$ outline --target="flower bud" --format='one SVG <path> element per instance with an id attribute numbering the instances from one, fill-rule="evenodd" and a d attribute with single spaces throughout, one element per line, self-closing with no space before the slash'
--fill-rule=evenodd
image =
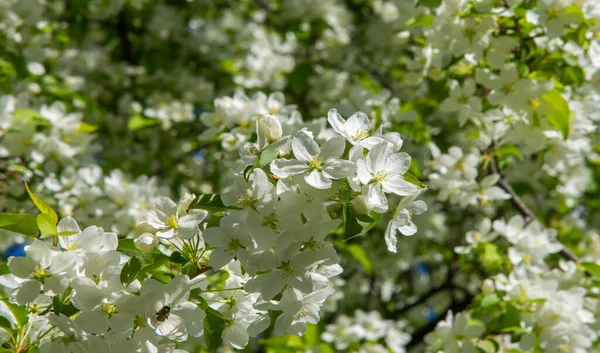
<path id="1" fill-rule="evenodd" d="M 489 294 L 494 292 L 495 290 L 494 281 L 488 278 L 483 281 L 481 288 L 483 294 Z"/>
<path id="2" fill-rule="evenodd" d="M 372 209 L 372 207 L 373 207 L 371 203 L 367 201 L 367 196 L 365 195 L 361 195 L 352 200 L 351 204 L 355 213 L 360 214 L 365 214 L 369 213 Z"/>
<path id="3" fill-rule="evenodd" d="M 185 192 L 184 194 L 179 201 L 178 206 L 178 207 L 180 214 L 186 214 L 189 207 L 189 206 L 196 197 L 195 195 L 191 193 Z"/>
<path id="4" fill-rule="evenodd" d="M 135 243 L 136 248 L 142 252 L 149 252 L 153 250 L 157 245 L 158 247 L 158 238 L 152 234 L 150 233 L 144 233 L 134 240 L 134 245 Z"/>
<path id="5" fill-rule="evenodd" d="M 275 117 L 269 114 L 259 117 L 259 128 L 263 130 L 266 138 L 270 141 L 275 141 L 281 138 L 283 134 L 281 124 L 279 120 Z"/>

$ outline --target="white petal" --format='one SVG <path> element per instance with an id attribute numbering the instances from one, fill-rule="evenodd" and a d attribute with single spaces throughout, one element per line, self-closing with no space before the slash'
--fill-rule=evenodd
<path id="1" fill-rule="evenodd" d="M 157 335 L 168 337 L 170 339 L 176 341 L 184 341 L 187 337 L 187 333 L 184 321 L 178 316 L 174 314 L 170 314 L 168 318 L 164 321 L 159 323 L 156 329 Z"/>
<path id="2" fill-rule="evenodd" d="M 415 185 L 408 182 L 401 177 L 392 177 L 387 180 L 382 182 L 383 191 L 389 193 L 394 193 L 400 196 L 407 196 L 412 194 L 418 191 L 420 189 Z"/>
<path id="3" fill-rule="evenodd" d="M 29 277 L 33 272 L 35 268 L 35 263 L 31 259 L 24 257 L 11 257 L 8 262 L 8 266 L 11 273 L 15 276 L 19 278 L 23 278 L 24 279 Z"/>
<path id="4" fill-rule="evenodd" d="M 320 189 L 326 189 L 330 188 L 332 184 L 331 180 L 327 178 L 320 172 L 316 170 L 315 170 L 304 176 L 307 183 L 315 188 Z"/>
<path id="5" fill-rule="evenodd" d="M 148 224 L 156 229 L 161 229 L 166 227 L 166 223 L 168 218 L 166 214 L 163 212 L 159 210 L 151 210 L 148 214 Z"/>
<path id="6" fill-rule="evenodd" d="M 202 335 L 204 330 L 204 324 L 205 312 L 195 304 L 188 302 L 184 302 L 175 306 L 173 310 L 176 315 L 181 317 L 184 321 L 189 335 L 194 337 L 198 337 Z"/>
<path id="7" fill-rule="evenodd" d="M 331 158 L 336 159 L 341 157 L 344 151 L 345 147 L 345 139 L 341 137 L 337 136 L 330 139 L 324 143 L 321 147 L 321 154 L 326 161 Z"/>
<path id="8" fill-rule="evenodd" d="M 369 133 L 371 128 L 371 124 L 366 114 L 361 112 L 357 112 L 348 119 L 345 124 L 345 128 L 347 132 L 351 137 L 356 138 L 359 133 L 363 133 L 365 132 Z"/>
<path id="9" fill-rule="evenodd" d="M 233 255 L 221 248 L 215 250 L 210 254 L 210 258 L 208 264 L 208 265 L 216 270 L 220 269 L 223 267 L 233 259 Z"/>
<path id="10" fill-rule="evenodd" d="M 164 213 L 167 217 L 173 215 L 177 215 L 178 209 L 177 205 L 174 201 L 167 197 L 160 197 L 156 204 L 156 208 Z"/>
<path id="11" fill-rule="evenodd" d="M 62 219 L 58 222 L 57 227 L 58 232 L 73 232 L 80 233 L 81 231 L 76 221 L 72 217 L 68 216 Z"/>
<path id="12" fill-rule="evenodd" d="M 320 153 L 319 145 L 306 133 L 301 131 L 294 136 L 292 144 L 292 149 L 296 158 L 301 161 L 306 162 L 310 161 L 313 157 Z"/>
<path id="13" fill-rule="evenodd" d="M 368 171 L 374 174 L 378 172 L 386 169 L 387 159 L 390 152 L 389 144 L 386 142 L 382 142 L 371 149 L 368 154 L 366 159 Z"/>
<path id="14" fill-rule="evenodd" d="M 285 159 L 276 159 L 271 162 L 271 169 L 272 173 L 279 177 L 284 178 L 289 176 L 298 174 L 306 172 L 309 169 L 306 163 L 298 160 L 292 159 L 291 160 Z"/>
<path id="15" fill-rule="evenodd" d="M 333 179 L 340 179 L 350 177 L 356 172 L 356 165 L 351 161 L 343 160 L 339 159 L 337 160 L 331 160 L 324 166 L 323 170 L 323 174 L 327 177 Z"/>
<path id="16" fill-rule="evenodd" d="M 24 281 L 16 290 L 12 292 L 11 297 L 14 298 L 16 303 L 20 305 L 24 305 L 32 302 L 40 295 L 41 287 L 40 282 L 33 280 L 29 281 Z"/>
<path id="17" fill-rule="evenodd" d="M 389 174 L 394 175 L 400 175 L 405 174 L 408 170 L 410 166 L 411 162 L 411 157 L 406 153 L 403 152 L 391 154 L 387 160 L 385 169 Z"/>
<path id="18" fill-rule="evenodd" d="M 336 109 L 330 109 L 328 113 L 328 117 L 327 119 L 328 121 L 336 132 L 345 138 L 350 140 L 345 128 L 345 121 L 339 113 L 338 113 Z"/>

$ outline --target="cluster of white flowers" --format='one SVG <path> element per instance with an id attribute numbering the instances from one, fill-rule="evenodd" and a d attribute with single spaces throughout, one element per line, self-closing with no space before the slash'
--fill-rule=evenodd
<path id="1" fill-rule="evenodd" d="M 247 145 L 242 148 L 246 161 L 262 164 L 266 154 L 272 151 L 272 160 L 268 165 L 272 176 L 253 163 L 236 175 L 233 184 L 221 197 L 225 211 L 218 224 L 200 231 L 199 225 L 208 215 L 201 204 L 193 204 L 193 196 L 184 196 L 178 204 L 165 197 L 161 198 L 154 209 L 137 225 L 144 233 L 135 240 L 136 247 L 148 253 L 160 244 L 182 249 L 193 243 L 193 251 L 188 257 L 197 261 L 208 256 L 207 266 L 217 271 L 230 264 L 238 264 L 240 276 L 228 279 L 236 290 L 226 291 L 226 297 L 238 298 L 228 305 L 217 304 L 213 308 L 234 322 L 223 333 L 223 339 L 235 347 L 245 347 L 250 336 L 255 336 L 270 325 L 269 309 L 283 312 L 275 322 L 275 333 L 302 334 L 307 323 L 317 324 L 319 317 L 319 309 L 334 291 L 328 279 L 342 272 L 336 251 L 324 238 L 340 225 L 341 221 L 330 217 L 323 203 L 334 194 L 345 181 L 357 194 L 355 200 L 359 199 L 362 213 L 372 211 L 385 212 L 388 208 L 386 193 L 417 197 L 420 188 L 404 180 L 401 175 L 409 169 L 410 157 L 405 153 L 396 152 L 402 144 L 398 134 L 382 134 L 381 129 L 373 136 L 369 136 L 372 130 L 368 118 L 359 112 L 346 121 L 332 109 L 329 120 L 339 136 L 332 137 L 320 146 L 306 128 L 292 135 L 282 136 L 282 125 L 274 116 L 266 115 L 256 120 L 258 142 Z M 396 220 L 397 227 L 407 226 L 411 217 Z M 279 301 L 273 298 L 282 292 Z M 292 156 L 295 158 L 276 158 L 280 156 Z M 422 202 L 421 211 L 426 208 Z M 347 142 L 352 148 L 346 149 Z"/>
<path id="2" fill-rule="evenodd" d="M 366 312 L 358 309 L 353 317 L 342 315 L 338 317 L 335 323 L 327 325 L 325 332 L 321 335 L 324 341 L 332 343 L 334 348 L 338 351 L 345 352 L 372 353 L 381 353 L 385 352 L 402 353 L 406 352 L 405 346 L 410 340 L 410 335 L 402 331 L 404 327 L 402 322 L 396 322 L 392 320 L 386 320 L 382 318 L 380 313 L 376 311 Z"/>
<path id="3" fill-rule="evenodd" d="M 172 352 L 240 349 L 285 342 L 304 345 L 298 351 L 402 352 L 424 342 L 426 351 L 587 352 L 599 345 L 597 328 L 600 240 L 594 215 L 598 210 L 600 91 L 600 2 L 593 0 L 460 0 L 414 1 L 266 0 L 239 3 L 154 0 L 86 1 L 0 0 L 0 254 L 9 264 L 0 264 L 0 340 L 16 351 L 66 352 Z M 26 194 L 32 189 L 42 214 L 34 216 Z M 41 198 L 53 206 L 63 219 L 49 217 Z M 325 316 L 335 325 L 316 325 Z M 364 303 L 363 311 L 345 315 Z"/>
<path id="4" fill-rule="evenodd" d="M 452 203 L 458 204 L 462 207 L 470 206 L 488 206 L 494 201 L 510 199 L 510 195 L 496 185 L 500 177 L 497 173 L 489 175 L 477 181 L 479 175 L 478 166 L 480 163 L 480 153 L 475 149 L 468 154 L 464 153 L 461 148 L 454 146 L 448 149 L 448 154 L 442 154 L 436 146 L 432 145 L 431 147 L 433 159 L 430 163 L 433 172 L 429 174 L 430 184 L 432 187 L 439 190 L 438 198 L 443 201 L 447 200 Z"/>
<path id="5" fill-rule="evenodd" d="M 60 237 L 58 248 L 38 239 L 26 247 L 26 257 L 12 257 L 7 264 L 12 274 L 0 276 L 3 287 L 11 290 L 11 301 L 27 307 L 30 320 L 35 320 L 40 352 L 106 352 L 117 349 L 125 351 L 151 352 L 172 347 L 167 341 L 183 341 L 189 336 L 202 336 L 205 313 L 198 305 L 189 301 L 190 293 L 195 284 L 185 275 L 175 276 L 166 284 L 150 278 L 125 284 L 120 278 L 124 262 L 121 253 L 117 251 L 118 239 L 116 233 L 105 233 L 102 228 L 90 226 L 81 231 L 75 220 L 69 216 L 60 220 L 57 227 L 59 232 L 68 232 L 72 235 Z M 79 312 L 75 321 L 59 311 L 57 303 L 71 303 Z"/>
<path id="6" fill-rule="evenodd" d="M 512 347 L 527 350 L 537 347 L 549 352 L 587 352 L 598 337 L 598 332 L 594 329 L 596 322 L 595 314 L 598 310 L 598 301 L 586 296 L 586 290 L 578 285 L 583 276 L 582 272 L 573 263 L 561 262 L 559 268 L 548 271 L 541 275 L 536 271 L 521 265 L 511 272 L 509 276 L 499 275 L 495 281 L 487 280 L 484 284 L 484 291 L 499 291 L 505 293 L 502 299 L 514 302 L 518 309 L 523 312 L 518 323 L 523 331 L 523 336 L 516 342 L 503 342 L 506 348 Z"/>
<path id="7" fill-rule="evenodd" d="M 472 352 L 476 350 L 477 346 L 477 340 L 485 331 L 485 327 L 482 322 L 471 319 L 467 314 L 459 313 L 455 316 L 450 310 L 445 319 L 440 321 L 434 332 L 430 333 L 425 339 L 429 352 L 437 352 L 441 351 L 448 352 Z"/>

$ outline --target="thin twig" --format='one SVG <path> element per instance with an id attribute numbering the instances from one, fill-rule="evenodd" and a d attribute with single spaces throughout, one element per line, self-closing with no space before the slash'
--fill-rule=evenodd
<path id="1" fill-rule="evenodd" d="M 498 185 L 509 194 L 511 195 L 511 201 L 519 211 L 524 218 L 526 223 L 532 222 L 532 221 L 537 219 L 534 213 L 522 200 L 514 190 L 503 172 L 499 171 L 495 160 L 491 159 L 490 164 L 489 163 L 491 172 L 500 176 L 500 181 L 499 179 Z M 579 262 L 578 257 L 570 250 L 565 245 L 559 253 L 566 258 L 574 262 Z"/>

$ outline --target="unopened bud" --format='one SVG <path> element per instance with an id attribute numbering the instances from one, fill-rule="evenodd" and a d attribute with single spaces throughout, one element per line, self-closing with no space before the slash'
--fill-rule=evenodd
<path id="1" fill-rule="evenodd" d="M 369 213 L 372 209 L 373 207 L 371 203 L 367 201 L 367 196 L 365 195 L 361 195 L 357 197 L 356 197 L 351 203 L 353 209 L 356 214 L 365 214 Z"/>
<path id="2" fill-rule="evenodd" d="M 494 281 L 488 278 L 483 281 L 481 289 L 483 294 L 489 294 L 494 292 L 495 290 Z"/>
<path id="3" fill-rule="evenodd" d="M 136 248 L 142 252 L 149 252 L 153 250 L 157 245 L 158 247 L 158 238 L 152 234 L 150 233 L 144 233 L 134 240 L 134 245 L 135 243 Z"/>
<path id="4" fill-rule="evenodd" d="M 275 141 L 281 138 L 283 134 L 281 124 L 279 120 L 275 117 L 269 114 L 259 117 L 259 126 L 263 131 L 267 140 L 271 141 Z"/>

